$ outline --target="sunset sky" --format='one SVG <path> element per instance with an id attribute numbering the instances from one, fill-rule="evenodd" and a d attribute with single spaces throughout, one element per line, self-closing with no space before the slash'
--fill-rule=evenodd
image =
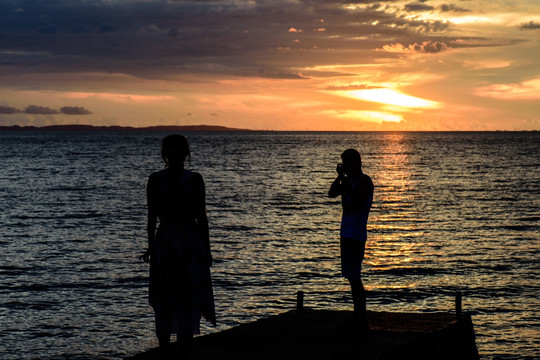
<path id="1" fill-rule="evenodd" d="M 357 1 L 319 0 L 262 1 L 86 0 L 0 0 L 0 125 L 82 124 L 135 126 L 203 124 L 266 130 L 540 130 L 540 0 L 462 0 Z"/>

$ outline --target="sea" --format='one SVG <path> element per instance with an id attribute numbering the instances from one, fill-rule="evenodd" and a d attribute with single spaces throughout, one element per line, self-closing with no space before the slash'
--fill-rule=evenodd
<path id="1" fill-rule="evenodd" d="M 463 310 L 472 316 L 481 359 L 540 359 L 540 132 L 187 132 L 192 154 L 186 168 L 202 173 L 206 186 L 206 201 L 214 260 L 212 272 L 218 322 L 217 328 L 203 322 L 202 334 L 212 333 L 294 309 L 297 291 L 305 292 L 305 306 L 314 309 L 353 310 L 348 283 L 341 277 L 339 254 L 340 201 L 327 196 L 342 151 L 355 147 L 362 155 L 364 171 L 376 184 L 362 276 L 368 293 L 368 309 L 376 311 L 415 312 L 453 312 L 455 293 L 463 293 Z M 168 133 L 147 131 L 59 132 L 23 131 L 0 133 L 0 359 L 121 359 L 157 346 L 152 310 L 148 303 L 148 265 L 138 259 L 146 247 L 146 183 L 150 173 L 165 168 L 160 155 L 160 140 Z"/>

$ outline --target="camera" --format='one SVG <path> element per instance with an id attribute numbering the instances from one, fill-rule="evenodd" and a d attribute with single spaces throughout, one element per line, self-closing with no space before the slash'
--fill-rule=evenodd
<path id="1" fill-rule="evenodd" d="M 344 175 L 345 171 L 344 170 L 343 164 L 342 163 L 338 163 L 337 165 L 337 169 L 336 170 L 339 175 Z"/>

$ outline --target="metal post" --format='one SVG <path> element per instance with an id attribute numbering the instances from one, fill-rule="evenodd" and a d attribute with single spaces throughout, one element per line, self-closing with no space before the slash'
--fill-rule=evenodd
<path id="1" fill-rule="evenodd" d="M 303 291 L 298 291 L 297 294 L 297 306 L 296 311 L 297 309 L 297 314 L 301 314 L 303 311 L 304 305 L 303 307 L 304 293 Z"/>
<path id="2" fill-rule="evenodd" d="M 455 305 L 456 317 L 459 319 L 461 319 L 462 315 L 462 293 L 459 291 L 457 291 L 455 295 Z"/>

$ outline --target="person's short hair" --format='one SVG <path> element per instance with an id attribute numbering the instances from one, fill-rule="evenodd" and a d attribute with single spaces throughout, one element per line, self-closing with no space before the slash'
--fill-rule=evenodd
<path id="1" fill-rule="evenodd" d="M 177 134 L 173 134 L 165 137 L 162 141 L 161 151 L 162 157 L 167 158 L 170 162 L 179 161 L 184 161 L 190 154 L 189 144 L 187 140 L 183 135 Z"/>
<path id="2" fill-rule="evenodd" d="M 362 165 L 361 156 L 359 152 L 355 149 L 347 149 L 342 153 L 341 157 L 343 161 L 346 161 L 360 166 Z"/>

